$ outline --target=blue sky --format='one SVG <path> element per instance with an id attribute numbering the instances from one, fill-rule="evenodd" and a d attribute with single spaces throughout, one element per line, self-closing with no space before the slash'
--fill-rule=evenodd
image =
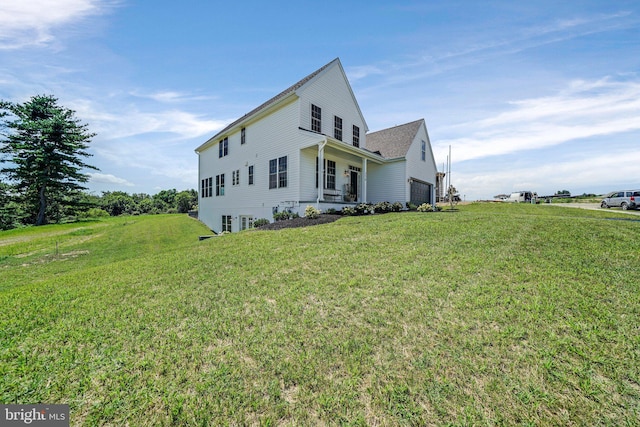
<path id="1" fill-rule="evenodd" d="M 566 189 L 576 194 L 640 187 L 640 2 L 635 1 L 439 1 L 377 0 L 273 1 L 26 0 L 0 3 L 0 99 L 21 102 L 36 94 L 53 94 L 97 135 L 92 142 L 89 162 L 100 168 L 89 183 L 90 191 L 120 190 L 132 193 L 155 193 L 162 189 L 197 188 L 197 157 L 193 150 L 227 124 L 339 56 L 371 132 L 424 117 L 438 166 L 441 170 L 452 147 L 452 182 L 468 200 L 489 199 L 498 194 L 526 188 L 544 194 Z"/>

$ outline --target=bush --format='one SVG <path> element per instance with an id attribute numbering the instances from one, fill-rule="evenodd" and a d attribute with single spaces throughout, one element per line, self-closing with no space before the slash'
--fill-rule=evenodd
<path id="1" fill-rule="evenodd" d="M 314 219 L 319 217 L 321 213 L 321 211 L 313 206 L 308 204 L 305 210 L 305 217 L 309 219 Z"/>
<path id="2" fill-rule="evenodd" d="M 332 215 L 337 213 L 336 209 L 332 208 L 328 208 L 326 211 L 327 214 L 331 214 Z"/>
<path id="3" fill-rule="evenodd" d="M 373 205 L 365 203 L 359 203 L 355 208 L 356 213 L 359 215 L 363 215 L 371 213 L 371 214 L 374 213 L 374 209 Z"/>
<path id="4" fill-rule="evenodd" d="M 341 213 L 346 216 L 352 216 L 356 215 L 356 210 L 352 207 L 350 207 L 346 206 L 348 207 L 343 207 Z"/>
<path id="5" fill-rule="evenodd" d="M 422 212 L 431 212 L 434 210 L 432 206 L 433 205 L 431 205 L 427 203 L 424 203 L 417 207 L 417 211 Z"/>
<path id="6" fill-rule="evenodd" d="M 402 211 L 403 207 L 402 203 L 398 202 L 394 202 L 392 205 L 392 211 L 394 212 L 398 212 Z"/>
<path id="7" fill-rule="evenodd" d="M 276 221 L 280 221 L 287 220 L 291 218 L 291 214 L 290 213 L 286 211 L 281 211 L 283 212 L 278 212 L 273 215 L 274 220 Z"/>
<path id="8" fill-rule="evenodd" d="M 268 224 L 271 222 L 267 219 L 265 218 L 262 218 L 254 220 L 253 225 L 255 228 L 263 226 Z"/>
<path id="9" fill-rule="evenodd" d="M 392 205 L 388 202 L 384 201 L 386 202 L 380 202 L 374 205 L 374 211 L 377 213 L 384 213 L 391 212 L 392 210 Z"/>
<path id="10" fill-rule="evenodd" d="M 416 210 L 417 208 L 418 207 L 414 204 L 409 202 L 406 202 L 406 205 L 407 209 L 411 211 L 412 210 Z"/>
<path id="11" fill-rule="evenodd" d="M 102 209 L 98 208 L 89 208 L 82 216 L 82 217 L 87 218 L 93 218 L 108 217 L 110 214 L 106 211 Z"/>

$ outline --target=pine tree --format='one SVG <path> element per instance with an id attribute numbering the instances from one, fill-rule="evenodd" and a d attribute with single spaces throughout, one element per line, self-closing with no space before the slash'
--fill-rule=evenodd
<path id="1" fill-rule="evenodd" d="M 50 217 L 57 217 L 61 207 L 72 203 L 79 190 L 86 189 L 81 184 L 87 182 L 89 178 L 82 169 L 98 169 L 86 163 L 81 159 L 92 155 L 87 152 L 89 141 L 96 135 L 89 132 L 87 124 L 82 124 L 75 117 L 75 112 L 58 105 L 58 100 L 52 96 L 37 95 L 24 104 L 2 102 L 0 107 L 6 115 L 3 119 L 6 132 L 0 133 L 0 153 L 5 155 L 0 161 L 7 164 L 1 171 L 13 185 L 14 191 L 21 202 L 26 213 L 26 222 L 37 225 L 45 224 Z"/>

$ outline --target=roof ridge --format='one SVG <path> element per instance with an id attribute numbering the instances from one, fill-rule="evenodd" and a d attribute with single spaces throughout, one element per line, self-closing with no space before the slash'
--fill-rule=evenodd
<path id="1" fill-rule="evenodd" d="M 406 126 L 414 124 L 419 122 L 423 122 L 425 118 L 421 118 L 413 121 L 398 125 L 390 126 L 392 127 L 385 128 L 367 133 L 367 135 L 369 135 L 380 132 L 387 131 L 397 128 Z"/>
<path id="2" fill-rule="evenodd" d="M 336 62 L 340 63 L 339 57 L 337 57 L 331 61 L 284 90 L 266 101 L 223 128 L 223 129 L 210 138 L 209 138 L 207 142 L 218 138 L 218 137 L 234 127 L 248 117 L 252 116 L 273 104 L 277 101 L 294 92 Z"/>

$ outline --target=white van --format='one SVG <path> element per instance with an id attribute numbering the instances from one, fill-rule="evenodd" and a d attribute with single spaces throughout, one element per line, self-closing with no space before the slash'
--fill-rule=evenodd
<path id="1" fill-rule="evenodd" d="M 520 191 L 516 192 L 513 192 L 506 201 L 508 202 L 512 202 L 537 203 L 537 194 L 533 192 L 529 191 Z"/>

